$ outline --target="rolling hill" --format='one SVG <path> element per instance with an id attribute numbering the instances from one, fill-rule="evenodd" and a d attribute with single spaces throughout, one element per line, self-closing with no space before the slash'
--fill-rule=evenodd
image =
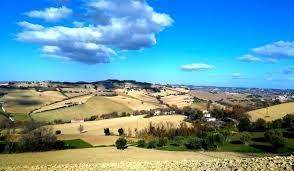
<path id="1" fill-rule="evenodd" d="M 266 121 L 270 121 L 281 118 L 286 115 L 289 114 L 294 114 L 294 102 L 289 102 L 291 103 L 286 103 L 272 106 L 267 108 L 261 108 L 263 109 L 254 110 L 247 113 L 251 116 L 251 120 L 254 121 L 258 119 L 259 118 L 265 119 Z"/>

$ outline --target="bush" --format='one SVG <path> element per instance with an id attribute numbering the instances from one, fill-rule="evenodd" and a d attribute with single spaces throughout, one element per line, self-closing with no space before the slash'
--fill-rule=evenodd
<path id="1" fill-rule="evenodd" d="M 118 131 L 118 132 L 120 136 L 124 135 L 124 129 L 123 128 L 119 128 Z"/>
<path id="2" fill-rule="evenodd" d="M 242 134 L 241 132 L 240 140 L 242 143 L 247 145 L 250 141 L 251 139 L 251 135 L 247 132 L 243 132 Z"/>
<path id="3" fill-rule="evenodd" d="M 108 128 L 104 128 L 104 132 L 105 136 L 109 136 L 110 134 L 110 129 Z"/>
<path id="4" fill-rule="evenodd" d="M 203 148 L 207 150 L 209 150 L 214 149 L 218 147 L 218 145 L 223 144 L 225 142 L 225 138 L 223 134 L 219 133 L 210 133 L 204 138 L 203 143 Z"/>
<path id="5" fill-rule="evenodd" d="M 237 126 L 238 130 L 241 132 L 246 131 L 250 131 L 251 129 L 251 123 L 249 119 L 250 118 L 244 117 L 242 118 L 241 118 L 238 125 Z"/>
<path id="6" fill-rule="evenodd" d="M 165 137 L 163 138 L 159 138 L 157 145 L 158 147 L 162 147 L 167 145 L 168 141 L 169 140 Z"/>
<path id="7" fill-rule="evenodd" d="M 140 140 L 137 142 L 137 146 L 140 147 L 145 147 L 146 143 L 145 140 Z"/>
<path id="8" fill-rule="evenodd" d="M 273 121 L 269 124 L 269 127 L 272 129 L 278 129 L 283 127 L 283 120 L 282 119 L 278 119 Z"/>
<path id="9" fill-rule="evenodd" d="M 26 134 L 23 134 L 19 142 L 19 151 L 23 152 L 38 151 L 47 151 L 55 148 L 57 140 L 56 136 L 52 133 L 52 129 L 43 127 L 42 127 L 40 128 L 39 128 Z"/>
<path id="10" fill-rule="evenodd" d="M 156 148 L 157 142 L 154 140 L 150 141 L 149 141 L 147 145 L 147 148 L 151 149 L 152 148 Z"/>
<path id="11" fill-rule="evenodd" d="M 287 114 L 287 115 L 283 117 L 283 127 L 286 128 L 291 128 L 292 127 L 293 129 L 294 125 L 294 114 Z"/>
<path id="12" fill-rule="evenodd" d="M 122 138 L 117 139 L 115 143 L 116 144 L 116 148 L 119 149 L 123 150 L 127 148 L 128 147 L 127 144 L 127 140 L 125 138 L 121 137 Z"/>
<path id="13" fill-rule="evenodd" d="M 265 139 L 270 143 L 271 143 L 274 148 L 284 147 L 286 143 L 286 138 L 283 137 L 283 133 L 279 130 L 275 129 L 267 131 L 266 131 L 264 135 Z"/>
<path id="14" fill-rule="evenodd" d="M 265 131 L 267 128 L 267 124 L 265 120 L 261 118 L 257 119 L 254 123 L 254 130 L 257 131 Z"/>
<path id="15" fill-rule="evenodd" d="M 80 133 L 83 133 L 84 129 L 83 125 L 79 125 L 78 130 Z"/>
<path id="16" fill-rule="evenodd" d="M 55 134 L 58 135 L 60 135 L 61 134 L 61 130 L 56 130 Z"/>
<path id="17" fill-rule="evenodd" d="M 203 140 L 203 139 L 197 137 L 193 137 L 193 138 L 188 139 L 186 143 L 185 144 L 186 148 L 191 149 L 200 149 L 202 148 Z"/>

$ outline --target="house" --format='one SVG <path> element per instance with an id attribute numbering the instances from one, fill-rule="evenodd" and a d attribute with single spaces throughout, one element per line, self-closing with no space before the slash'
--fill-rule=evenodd
<path id="1" fill-rule="evenodd" d="M 156 110 L 154 113 L 155 116 L 157 116 L 161 114 L 161 111 L 160 110 Z"/>
<path id="2" fill-rule="evenodd" d="M 207 122 L 215 122 L 216 120 L 216 118 L 212 117 L 211 116 L 211 115 L 208 110 L 204 110 L 202 113 L 204 114 L 202 119 Z"/>

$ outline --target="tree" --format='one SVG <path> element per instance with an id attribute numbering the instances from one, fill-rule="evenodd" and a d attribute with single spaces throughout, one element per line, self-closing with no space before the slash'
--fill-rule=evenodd
<path id="1" fill-rule="evenodd" d="M 269 127 L 272 129 L 277 129 L 282 128 L 283 124 L 283 120 L 281 119 L 277 119 L 273 121 L 269 124 Z"/>
<path id="2" fill-rule="evenodd" d="M 225 114 L 223 110 L 219 109 L 214 109 L 211 111 L 211 115 L 216 118 L 221 118 L 225 117 Z"/>
<path id="3" fill-rule="evenodd" d="M 201 149 L 202 147 L 203 139 L 196 137 L 195 137 L 188 139 L 186 144 L 185 142 L 185 144 L 186 148 L 191 149 Z"/>
<path id="4" fill-rule="evenodd" d="M 81 134 L 84 130 L 84 129 L 83 125 L 79 125 L 78 130 Z"/>
<path id="5" fill-rule="evenodd" d="M 240 140 L 242 143 L 248 145 L 251 139 L 251 135 L 247 132 L 243 132 L 242 134 L 241 132 Z"/>
<path id="6" fill-rule="evenodd" d="M 140 147 L 145 147 L 146 143 L 145 140 L 140 140 L 137 142 L 137 146 Z"/>
<path id="7" fill-rule="evenodd" d="M 108 128 L 104 128 L 104 132 L 105 136 L 109 136 L 110 134 L 110 129 Z"/>
<path id="8" fill-rule="evenodd" d="M 257 131 L 265 131 L 267 128 L 267 124 L 265 120 L 261 118 L 257 119 L 254 123 L 254 129 Z"/>
<path id="9" fill-rule="evenodd" d="M 291 128 L 292 127 L 293 129 L 294 125 L 294 114 L 287 114 L 287 115 L 283 117 L 283 127 L 286 128 Z"/>
<path id="10" fill-rule="evenodd" d="M 124 135 L 124 129 L 123 128 L 119 128 L 118 131 L 118 132 L 120 136 Z"/>
<path id="11" fill-rule="evenodd" d="M 251 129 L 251 123 L 249 119 L 250 118 L 244 117 L 242 118 L 241 118 L 238 125 L 237 126 L 238 130 L 241 132 L 246 131 L 250 131 Z"/>
<path id="12" fill-rule="evenodd" d="M 127 140 L 125 138 L 121 137 L 120 138 L 116 140 L 115 145 L 116 143 L 116 148 L 119 149 L 123 150 L 129 147 L 127 145 Z"/>
<path id="13" fill-rule="evenodd" d="M 266 140 L 270 143 L 271 143 L 274 148 L 284 147 L 286 143 L 286 138 L 284 138 L 282 133 L 281 131 L 276 129 L 271 129 L 273 130 L 269 130 L 265 132 L 264 136 Z"/>

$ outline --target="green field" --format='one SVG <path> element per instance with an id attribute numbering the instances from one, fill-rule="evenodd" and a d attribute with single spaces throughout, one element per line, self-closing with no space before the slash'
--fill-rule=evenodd
<path id="1" fill-rule="evenodd" d="M 43 121 L 53 121 L 56 119 L 60 119 L 64 121 L 69 121 L 73 119 L 77 119 L 88 118 L 94 115 L 98 115 L 105 114 L 113 112 L 132 112 L 132 110 L 126 106 L 117 102 L 115 102 L 111 100 L 104 97 L 99 96 L 95 96 L 91 98 L 85 103 L 80 105 L 64 108 L 43 112 L 30 115 L 36 120 Z"/>
<path id="2" fill-rule="evenodd" d="M 72 148 L 76 149 L 83 148 L 89 148 L 93 147 L 92 145 L 80 139 L 74 139 L 72 140 L 65 140 L 63 141 L 65 144 L 67 146 L 72 149 Z"/>

